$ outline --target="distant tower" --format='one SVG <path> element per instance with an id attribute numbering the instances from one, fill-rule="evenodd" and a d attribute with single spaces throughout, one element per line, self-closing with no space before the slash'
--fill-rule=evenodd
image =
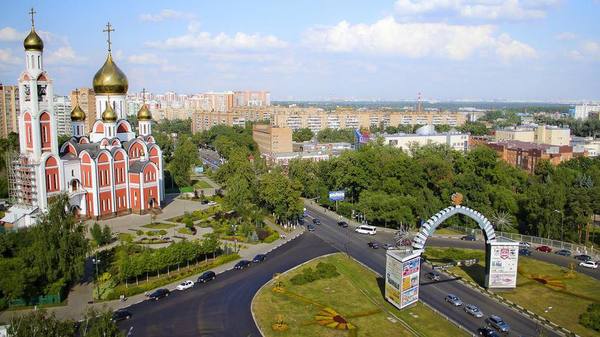
<path id="1" fill-rule="evenodd" d="M 118 119 L 124 119 L 127 115 L 127 107 L 125 101 L 128 88 L 128 80 L 126 76 L 113 61 L 111 50 L 111 32 L 115 32 L 109 21 L 103 31 L 107 33 L 107 37 L 108 51 L 107 58 L 104 64 L 95 75 L 93 81 L 93 87 L 96 97 L 96 120 L 102 119 L 102 115 L 110 103 Z"/>
<path id="2" fill-rule="evenodd" d="M 418 93 L 417 106 L 417 112 L 422 112 L 422 97 L 420 92 Z"/>
<path id="3" fill-rule="evenodd" d="M 143 91 L 143 103 L 137 114 L 138 124 L 138 132 L 140 136 L 146 136 L 151 135 L 152 116 L 145 102 L 145 95 L 146 93 L 144 88 Z"/>
<path id="4" fill-rule="evenodd" d="M 70 118 L 71 118 L 72 131 L 72 135 L 77 138 L 81 137 L 85 135 L 85 123 L 86 115 L 84 111 L 80 108 L 78 97 L 79 99 L 79 92 L 76 88 L 75 92 L 75 96 L 77 100 L 75 103 L 75 106 L 71 112 Z"/>

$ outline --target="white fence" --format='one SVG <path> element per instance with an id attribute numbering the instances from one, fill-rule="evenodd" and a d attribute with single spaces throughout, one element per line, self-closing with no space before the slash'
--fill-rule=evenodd
<path id="1" fill-rule="evenodd" d="M 570 250 L 573 255 L 585 254 L 593 257 L 594 260 L 600 260 L 600 249 L 593 247 L 589 247 L 572 243 L 538 237 L 506 232 L 496 231 L 496 237 L 503 237 L 520 242 L 527 242 L 535 246 L 545 245 L 553 248 L 553 250 L 564 249 Z M 462 233 L 471 234 L 481 237 L 483 236 L 481 229 L 470 228 L 461 226 L 449 226 L 448 228 Z"/>

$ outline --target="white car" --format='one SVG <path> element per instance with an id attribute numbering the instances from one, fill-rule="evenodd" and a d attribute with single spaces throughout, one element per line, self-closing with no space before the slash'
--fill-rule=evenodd
<path id="1" fill-rule="evenodd" d="M 591 261 L 584 261 L 579 263 L 580 266 L 588 268 L 597 269 L 598 267 L 598 263 L 590 260 Z"/>
<path id="2" fill-rule="evenodd" d="M 184 290 L 191 288 L 194 286 L 194 282 L 190 280 L 187 280 L 177 286 L 176 289 L 181 291 Z"/>
<path id="3" fill-rule="evenodd" d="M 519 246 L 524 247 L 531 247 L 531 244 L 527 242 L 519 242 Z"/>
<path id="4" fill-rule="evenodd" d="M 376 235 L 376 227 L 367 225 L 359 225 L 354 231 L 361 234 Z"/>

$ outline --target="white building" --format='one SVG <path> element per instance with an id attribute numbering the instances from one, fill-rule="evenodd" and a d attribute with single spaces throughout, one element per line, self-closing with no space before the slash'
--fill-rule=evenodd
<path id="1" fill-rule="evenodd" d="M 584 120 L 588 119 L 590 113 L 595 112 L 600 112 L 600 105 L 598 104 L 588 104 L 587 103 L 580 105 L 576 105 L 571 111 L 573 118 L 577 119 Z"/>
<path id="2" fill-rule="evenodd" d="M 57 123 L 57 135 L 71 135 L 71 120 L 70 115 L 72 108 L 69 96 L 54 96 L 54 110 L 56 115 Z"/>
<path id="3" fill-rule="evenodd" d="M 403 133 L 391 134 L 383 134 L 384 144 L 399 148 L 405 151 L 409 151 L 412 146 L 423 146 L 433 144 L 447 145 L 455 150 L 464 152 L 468 151 L 469 143 L 469 135 L 467 134 L 456 132 L 451 132 L 437 133 L 433 125 L 426 125 L 416 130 L 416 134 L 407 134 Z"/>
<path id="4" fill-rule="evenodd" d="M 589 157 L 596 157 L 600 155 L 600 139 L 596 139 L 592 137 L 572 137 L 571 146 L 575 147 L 581 147 L 587 151 Z"/>

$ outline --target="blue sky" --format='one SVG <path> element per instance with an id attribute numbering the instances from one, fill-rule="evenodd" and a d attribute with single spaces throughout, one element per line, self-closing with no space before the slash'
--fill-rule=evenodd
<path id="1" fill-rule="evenodd" d="M 46 69 L 54 80 L 57 92 L 64 94 L 74 87 L 90 86 L 93 75 L 106 57 L 106 36 L 101 32 L 108 20 L 114 25 L 113 53 L 118 64 L 128 75 L 131 91 L 137 91 L 144 87 L 153 92 L 172 90 L 183 93 L 230 90 L 257 89 L 271 90 L 273 99 L 368 99 L 391 100 L 414 99 L 420 91 L 425 99 L 440 100 L 470 99 L 545 100 L 600 100 L 600 0 L 406 0 L 384 1 L 332 0 L 274 1 L 149 1 L 106 0 L 99 2 L 75 1 L 14 1 L 5 5 L 0 16 L 0 83 L 14 84 L 23 66 L 22 40 L 29 29 L 29 7 L 36 8 L 36 28 L 41 31 L 45 44 Z"/>

